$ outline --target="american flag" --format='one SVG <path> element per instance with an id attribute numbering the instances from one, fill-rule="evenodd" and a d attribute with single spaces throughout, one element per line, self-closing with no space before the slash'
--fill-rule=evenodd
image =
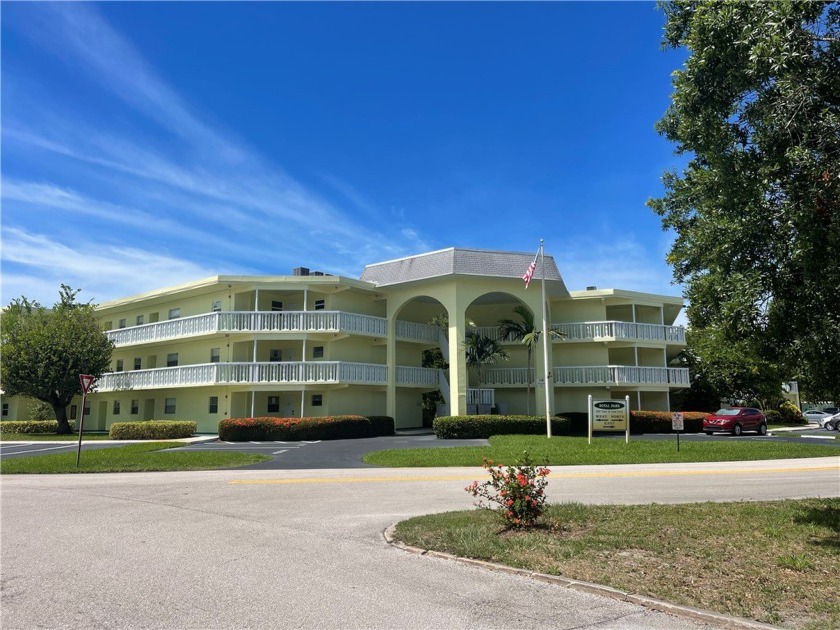
<path id="1" fill-rule="evenodd" d="M 536 268 L 537 260 L 539 252 L 537 252 L 534 259 L 523 276 L 522 277 L 525 283 L 526 290 L 527 289 L 531 281 Z"/>

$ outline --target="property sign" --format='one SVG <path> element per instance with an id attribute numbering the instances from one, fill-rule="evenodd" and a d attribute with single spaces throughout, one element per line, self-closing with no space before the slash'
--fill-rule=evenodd
<path id="1" fill-rule="evenodd" d="M 684 431 L 684 418 L 682 413 L 674 412 L 676 413 L 672 413 L 672 430 L 677 431 Z"/>
<path id="2" fill-rule="evenodd" d="M 625 431 L 627 427 L 627 419 L 628 411 L 627 402 L 623 400 L 603 400 L 599 401 L 595 400 L 592 404 L 592 429 L 595 431 Z"/>

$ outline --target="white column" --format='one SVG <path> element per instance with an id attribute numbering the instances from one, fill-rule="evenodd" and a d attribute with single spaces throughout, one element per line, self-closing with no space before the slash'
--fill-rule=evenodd
<path id="1" fill-rule="evenodd" d="M 632 309 L 632 319 L 633 323 L 636 323 L 636 307 L 635 303 L 631 305 Z"/>
<path id="2" fill-rule="evenodd" d="M 253 328 L 252 332 L 253 336 L 253 347 L 252 360 L 255 368 L 257 360 L 257 339 L 256 335 L 257 319 L 256 315 L 253 319 Z M 254 417 L 255 409 L 255 391 L 252 384 L 251 396 L 250 417 Z M 255 299 L 254 312 L 258 312 L 259 289 L 255 287 Z M 252 369 L 252 374 L 254 373 Z"/>

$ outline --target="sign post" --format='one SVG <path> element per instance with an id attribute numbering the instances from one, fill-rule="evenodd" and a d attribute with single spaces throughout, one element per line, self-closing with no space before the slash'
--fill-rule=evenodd
<path id="1" fill-rule="evenodd" d="M 675 411 L 672 415 L 672 430 L 676 432 L 677 438 L 677 451 L 679 452 L 680 448 L 680 444 L 679 440 L 680 432 L 684 430 L 684 418 L 683 414 Z"/>
<path id="2" fill-rule="evenodd" d="M 629 395 L 626 395 L 625 398 L 626 423 L 625 436 L 625 443 L 629 445 L 630 429 L 630 404 L 629 399 L 630 399 Z"/>
<path id="3" fill-rule="evenodd" d="M 76 467 L 78 468 L 80 464 L 80 456 L 82 441 L 82 437 L 86 403 L 86 396 L 93 384 L 94 378 L 92 375 L 80 374 L 80 382 L 82 389 L 82 405 L 79 426 L 79 437 L 77 453 Z"/>

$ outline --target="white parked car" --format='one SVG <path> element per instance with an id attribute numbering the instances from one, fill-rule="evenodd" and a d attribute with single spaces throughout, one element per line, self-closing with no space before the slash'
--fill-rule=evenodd
<path id="1" fill-rule="evenodd" d="M 822 427 L 824 426 L 825 422 L 828 418 L 831 418 L 834 414 L 823 411 L 813 409 L 803 412 L 804 417 L 808 420 L 809 423 L 815 423 Z"/>
<path id="2" fill-rule="evenodd" d="M 823 421 L 821 426 L 827 430 L 836 430 L 840 431 L 840 412 L 829 417 Z"/>

